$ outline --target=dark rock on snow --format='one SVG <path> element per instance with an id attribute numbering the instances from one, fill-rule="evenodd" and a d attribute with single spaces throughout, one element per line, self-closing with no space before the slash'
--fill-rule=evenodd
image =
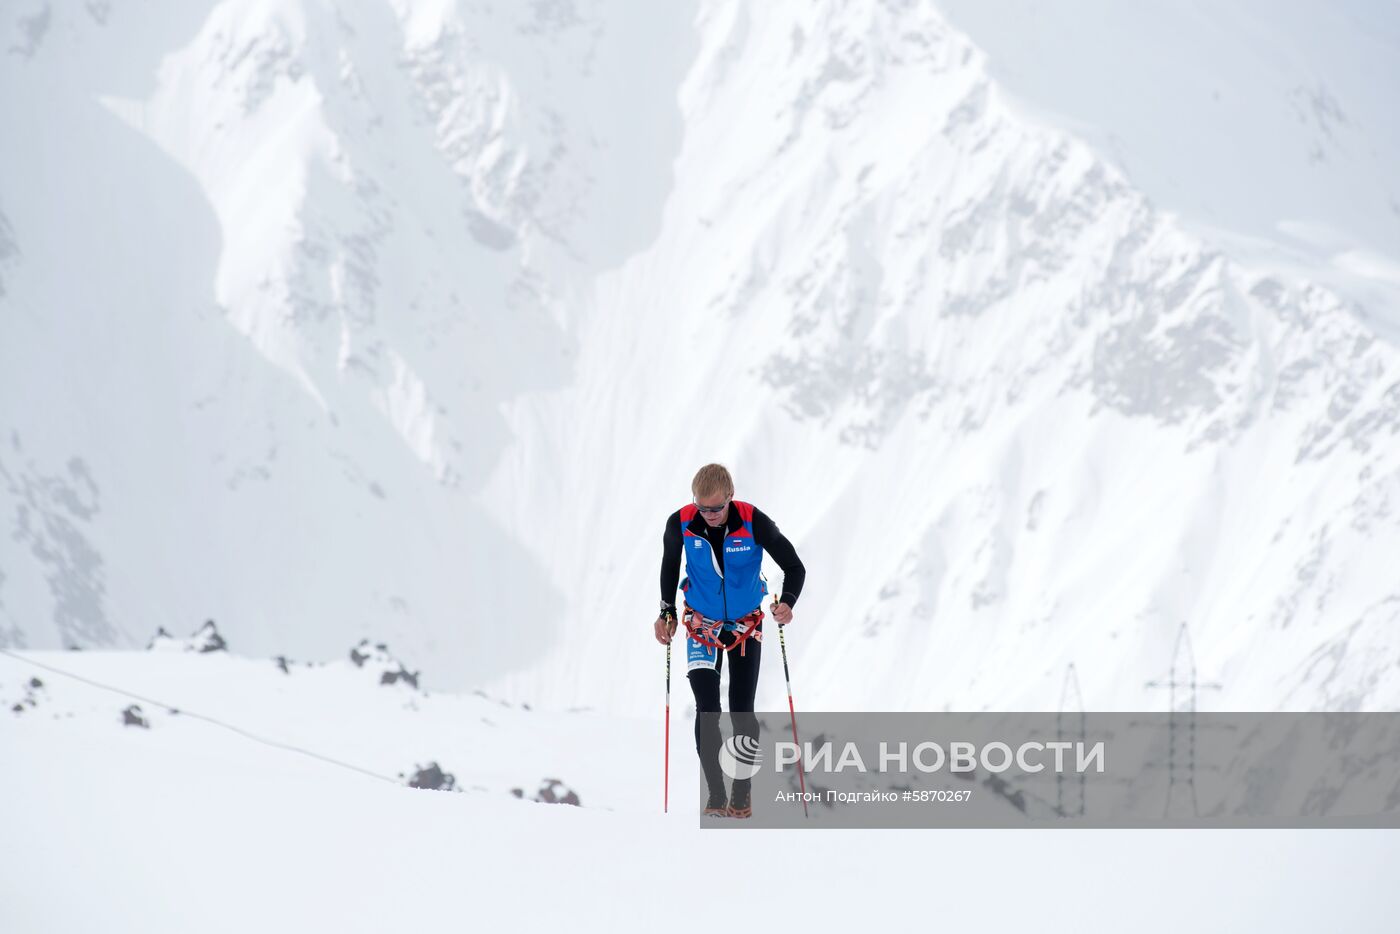
<path id="1" fill-rule="evenodd" d="M 552 778 L 542 779 L 542 785 L 530 800 L 542 803 L 565 804 L 576 806 L 581 806 L 580 798 L 577 793 L 566 786 L 562 781 Z M 519 799 L 525 796 L 522 788 L 513 788 L 510 793 Z"/>
<path id="2" fill-rule="evenodd" d="M 416 689 L 419 687 L 419 677 L 421 672 L 411 671 L 389 651 L 385 642 L 371 644 L 368 639 L 363 639 L 350 650 L 350 659 L 358 667 L 365 668 L 368 662 L 370 668 L 380 669 L 379 683 L 383 685 L 391 685 L 401 681 Z"/>
<path id="3" fill-rule="evenodd" d="M 450 791 L 455 789 L 456 783 L 455 776 L 442 770 L 438 763 L 434 761 L 425 766 L 416 767 L 416 771 L 407 783 L 409 787 L 436 790 Z M 402 772 L 399 777 L 404 777 Z"/>
<path id="4" fill-rule="evenodd" d="M 162 627 L 158 627 L 157 631 L 148 644 L 146 649 L 173 647 L 177 645 L 185 651 L 193 651 L 202 653 L 226 651 L 228 647 L 226 641 L 218 631 L 214 621 L 209 619 L 186 640 L 178 640 Z"/>

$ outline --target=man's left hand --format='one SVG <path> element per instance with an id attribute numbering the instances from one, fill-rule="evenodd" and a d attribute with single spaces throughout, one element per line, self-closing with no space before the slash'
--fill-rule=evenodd
<path id="1" fill-rule="evenodd" d="M 779 625 L 786 625 L 792 620 L 792 609 L 787 603 L 776 603 L 772 609 L 772 615 Z"/>

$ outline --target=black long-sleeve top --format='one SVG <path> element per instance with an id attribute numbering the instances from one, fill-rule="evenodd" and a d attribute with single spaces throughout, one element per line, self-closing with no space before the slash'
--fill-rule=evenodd
<path id="1" fill-rule="evenodd" d="M 780 601 L 794 607 L 805 581 L 805 568 L 792 544 L 780 531 L 771 518 L 754 506 L 752 524 L 755 543 L 774 559 L 784 573 Z M 679 509 L 668 517 L 663 536 L 663 555 L 660 577 L 662 603 L 673 609 L 679 581 L 683 547 Z M 711 527 L 698 512 L 689 525 L 689 530 L 708 539 L 722 572 L 724 563 L 723 543 L 725 536 L 743 527 L 743 520 L 731 503 L 725 527 Z"/>

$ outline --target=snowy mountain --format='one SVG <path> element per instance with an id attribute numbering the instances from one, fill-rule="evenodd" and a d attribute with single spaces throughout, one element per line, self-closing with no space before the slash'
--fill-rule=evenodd
<path id="1" fill-rule="evenodd" d="M 789 640 L 799 702 L 815 708 L 1054 708 L 1071 662 L 1090 709 L 1160 706 L 1146 682 L 1166 675 L 1181 622 L 1189 623 L 1198 672 L 1223 686 L 1209 703 L 1234 709 L 1394 707 L 1400 593 L 1389 557 L 1400 545 L 1400 353 L 1385 326 L 1398 312 L 1342 264 L 1315 278 L 1167 210 L 1094 135 L 1006 96 L 986 55 L 931 4 L 324 3 L 227 0 L 148 11 L 121 3 L 13 3 L 0 14 L 0 103 L 9 139 L 0 160 L 0 645 L 140 647 L 158 625 L 177 633 L 210 616 L 248 653 L 328 660 L 366 636 L 393 646 L 430 689 L 479 687 L 517 703 L 651 716 L 659 701 L 662 654 L 650 637 L 662 524 L 701 463 L 720 459 L 798 546 L 810 574 Z M 1371 183 L 1340 158 L 1316 169 L 1341 191 L 1393 198 L 1394 177 Z M 1370 251 L 1384 253 L 1384 214 L 1370 213 Z M 759 706 L 780 704 L 781 686 L 770 666 Z"/>
<path id="2" fill-rule="evenodd" d="M 180 2 L 14 0 L 0 6 L 0 771 L 0 925 L 6 932 L 336 930 L 714 927 L 695 868 L 752 860 L 755 878 L 723 887 L 721 911 L 752 924 L 900 926 L 928 916 L 958 927 L 1076 929 L 1366 930 L 1394 912 L 1388 834 L 959 833 L 925 836 L 696 833 L 685 675 L 672 670 L 671 813 L 659 814 L 662 652 L 650 638 L 662 524 L 701 463 L 720 459 L 798 546 L 809 573 L 787 640 L 798 709 L 1161 709 L 1170 675 L 1199 680 L 1202 709 L 1388 709 L 1398 704 L 1400 379 L 1395 89 L 1400 17 L 1381 5 L 1173 4 L 1150 9 L 1100 3 L 701 3 L 247 0 Z M 772 638 L 758 706 L 786 707 Z"/>
<path id="3" fill-rule="evenodd" d="M 796 539 L 810 572 L 793 631 L 800 694 L 815 708 L 1054 708 L 1068 663 L 1075 663 L 1090 709 L 1160 704 L 1144 683 L 1166 675 L 1179 623 L 1190 621 L 1200 670 L 1224 684 L 1224 708 L 1394 706 L 1395 548 L 1400 381 L 1395 348 L 1367 330 L 1356 307 L 1318 285 L 1254 270 L 1191 236 L 1074 136 L 1020 118 L 1003 103 L 979 53 L 932 10 L 849 5 L 819 11 L 739 4 L 701 12 L 702 49 L 680 91 L 687 132 L 661 237 L 598 284 L 594 309 L 581 321 L 576 385 L 512 402 L 517 436 L 488 489 L 497 514 L 550 517 L 525 526 L 547 567 L 572 564 L 580 540 L 602 538 L 599 558 L 577 570 L 572 620 L 545 666 L 507 682 L 523 694 L 560 699 L 608 691 L 619 708 L 643 709 L 646 679 L 598 679 L 597 671 L 653 666 L 655 649 L 611 636 L 618 606 L 645 621 L 649 607 L 634 591 L 653 573 L 656 535 L 663 488 L 683 491 L 692 466 L 715 457 L 736 467 L 740 485 Z M 600 488 L 629 491 L 602 522 L 591 504 Z M 540 449 L 570 454 L 541 484 Z M 606 433 L 579 412 L 624 411 Z M 781 707 L 781 683 L 768 680 L 759 706 Z M 642 308 L 680 313 L 638 323 Z"/>
<path id="4" fill-rule="evenodd" d="M 1106 0 L 1065 0 L 1052 6 L 1019 0 L 992 3 L 942 0 L 939 7 L 987 53 L 990 75 L 1018 106 L 1073 132 L 1119 166 L 1146 195 L 1198 235 L 1255 265 L 1323 282 L 1362 303 L 1369 323 L 1395 341 L 1400 323 L 1388 315 L 1400 304 L 1400 182 L 1392 169 L 1400 152 L 1400 125 L 1392 117 L 1400 20 L 1385 3 L 1347 2 L 1323 5 L 1271 0 L 1238 0 L 1227 6 L 1196 1 L 1130 6 Z"/>

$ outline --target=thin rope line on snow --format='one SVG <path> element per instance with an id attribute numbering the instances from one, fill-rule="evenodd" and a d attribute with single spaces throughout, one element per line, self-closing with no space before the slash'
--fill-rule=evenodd
<path id="1" fill-rule="evenodd" d="M 271 747 L 302 754 L 320 761 L 392 783 L 397 786 L 401 784 L 398 780 L 362 767 L 302 747 L 263 737 L 225 721 L 151 698 L 28 658 L 6 649 L 0 648 L 0 653 L 23 663 L 88 684 L 94 687 L 163 708 L 174 714 L 191 717 L 226 729 L 246 738 Z"/>

